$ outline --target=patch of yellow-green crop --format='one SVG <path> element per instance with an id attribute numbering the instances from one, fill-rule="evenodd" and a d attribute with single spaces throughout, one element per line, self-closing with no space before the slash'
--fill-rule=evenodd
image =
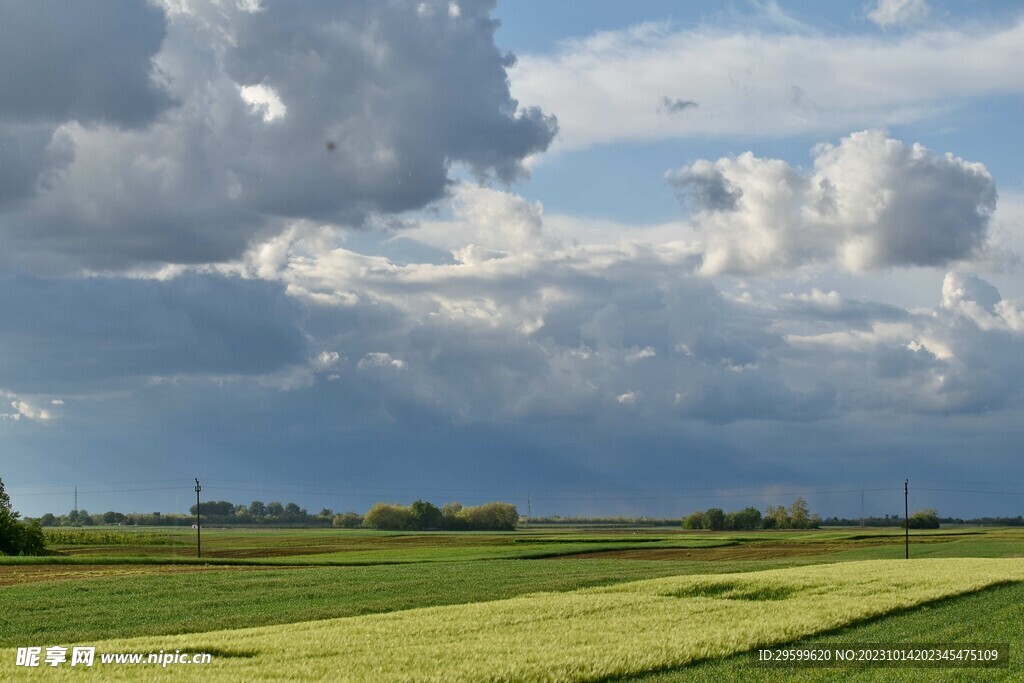
<path id="1" fill-rule="evenodd" d="M 674 576 L 563 593 L 541 593 L 511 599 L 278 626 L 97 643 L 97 652 L 209 651 L 215 654 L 211 665 L 171 665 L 164 673 L 182 680 L 296 680 L 317 679 L 369 681 L 427 680 L 580 681 L 647 672 L 789 641 L 873 617 L 1001 583 L 1024 581 L 1024 559 L 933 559 L 854 562 L 725 575 Z M 155 667 L 96 664 L 89 672 L 107 679 L 153 676 Z M 14 649 L 0 651 L 0 677 L 16 674 Z M 52 669 L 46 674 L 82 675 L 66 666 Z"/>

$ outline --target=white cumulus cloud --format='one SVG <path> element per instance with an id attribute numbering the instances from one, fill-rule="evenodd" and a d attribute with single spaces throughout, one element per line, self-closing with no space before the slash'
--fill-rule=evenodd
<path id="1" fill-rule="evenodd" d="M 367 354 L 358 362 L 358 369 L 381 368 L 386 368 L 401 369 L 407 365 L 403 360 L 394 358 L 389 353 L 383 352 L 372 352 Z"/>
<path id="2" fill-rule="evenodd" d="M 875 129 L 848 135 L 837 144 L 816 146 L 813 171 L 807 174 L 781 160 L 757 158 L 750 152 L 709 162 L 702 160 L 665 175 L 695 210 L 692 218 L 705 243 L 702 272 L 712 274 L 728 272 L 759 273 L 790 269 L 814 262 L 837 262 L 850 272 L 904 265 L 942 265 L 980 255 L 986 244 L 990 219 L 996 207 L 996 184 L 985 166 L 946 154 L 939 155 L 918 144 L 907 145 Z"/>
<path id="3" fill-rule="evenodd" d="M 867 14 L 869 19 L 883 28 L 913 24 L 925 19 L 931 13 L 931 7 L 926 0 L 878 0 L 874 7 Z"/>

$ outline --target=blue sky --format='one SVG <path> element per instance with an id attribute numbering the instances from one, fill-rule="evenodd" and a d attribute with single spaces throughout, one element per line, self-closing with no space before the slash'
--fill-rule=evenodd
<path id="1" fill-rule="evenodd" d="M 86 510 L 184 511 L 197 476 L 211 499 L 296 502 L 309 509 L 364 510 L 377 501 L 533 502 L 534 514 L 681 515 L 698 508 L 783 505 L 802 494 L 819 514 L 859 516 L 862 490 L 868 515 L 898 513 L 903 479 L 911 479 L 912 507 L 937 507 L 943 516 L 1016 515 L 1024 512 L 1018 445 L 1024 401 L 1024 168 L 1019 162 L 1024 14 L 1017 3 L 886 0 L 847 2 L 486 2 L 277 3 L 124 2 L 88 7 L 0 3 L 0 89 L 0 267 L 0 473 L 18 510 L 30 515 L 70 510 L 75 486 Z"/>

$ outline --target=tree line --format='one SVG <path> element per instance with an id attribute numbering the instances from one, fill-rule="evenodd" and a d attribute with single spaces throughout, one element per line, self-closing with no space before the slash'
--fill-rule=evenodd
<path id="1" fill-rule="evenodd" d="M 248 505 L 238 505 L 228 501 L 209 501 L 200 503 L 200 513 L 203 524 L 218 525 L 260 525 L 330 526 L 335 514 L 332 510 L 325 509 L 314 515 L 294 503 L 273 502 L 265 504 L 256 499 Z M 114 511 L 92 514 L 83 509 L 73 510 L 64 515 L 57 516 L 51 513 L 45 514 L 38 520 L 43 527 L 64 526 L 134 525 L 143 526 L 189 526 L 195 524 L 197 507 L 192 505 L 188 514 L 152 512 L 148 513 L 125 513 Z"/>
<path id="2" fill-rule="evenodd" d="M 937 510 L 930 508 L 915 511 L 907 520 L 903 516 L 893 515 L 886 515 L 882 518 L 872 517 L 863 519 L 863 526 L 894 527 L 903 528 L 907 526 L 912 529 L 938 529 L 942 523 L 964 523 L 963 520 L 955 521 L 951 519 L 943 519 L 939 517 Z M 823 522 L 830 526 L 861 526 L 861 520 L 838 519 L 833 517 Z"/>
<path id="3" fill-rule="evenodd" d="M 728 530 L 780 529 L 814 529 L 819 527 L 822 521 L 819 515 L 810 513 L 807 503 L 803 498 L 796 498 L 790 507 L 769 505 L 764 515 L 755 507 L 747 507 L 742 510 L 726 513 L 720 508 L 711 508 L 705 511 L 695 511 L 683 519 L 681 523 L 684 529 L 721 531 Z"/>
<path id="4" fill-rule="evenodd" d="M 675 526 L 679 520 L 675 518 L 635 517 L 582 517 L 553 515 L 545 517 L 531 517 L 528 521 L 530 525 L 549 526 L 566 526 L 627 527 L 631 528 L 640 527 L 649 527 L 654 528 Z"/>
<path id="5" fill-rule="evenodd" d="M 764 515 L 755 507 L 748 507 L 738 511 L 726 513 L 721 508 L 711 508 L 705 511 L 697 511 L 682 519 L 682 528 L 694 530 L 716 530 L 793 529 L 815 529 L 823 526 L 861 526 L 860 520 L 847 520 L 834 517 L 822 520 L 819 515 L 810 513 L 806 501 L 802 498 L 797 498 L 790 507 L 769 505 Z M 864 526 L 901 527 L 908 525 L 912 529 L 938 529 L 941 523 L 964 523 L 963 520 L 941 519 L 935 509 L 929 508 L 915 511 L 906 521 L 902 516 L 887 515 L 883 518 L 864 518 Z M 1013 525 L 1014 518 L 1001 518 L 999 522 Z M 966 523 L 980 523 L 980 520 L 970 520 Z M 1017 524 L 1024 524 L 1024 519 L 1016 518 L 1020 520 Z"/>
<path id="6" fill-rule="evenodd" d="M 65 515 L 44 514 L 38 521 L 42 527 L 74 527 L 108 525 L 167 526 L 190 526 L 195 524 L 197 511 L 203 525 L 218 526 L 247 525 L 301 526 L 317 526 L 341 528 L 369 528 L 387 530 L 514 530 L 518 522 L 518 512 L 512 504 L 496 502 L 470 508 L 456 502 L 437 508 L 434 504 L 419 500 L 408 506 L 380 503 L 375 505 L 364 515 L 351 511 L 337 513 L 327 507 L 314 515 L 296 504 L 254 500 L 246 506 L 228 501 L 207 501 L 190 507 L 189 514 L 141 513 L 124 513 L 113 511 L 92 515 L 85 510 L 73 510 Z"/>
<path id="7" fill-rule="evenodd" d="M 366 513 L 361 526 L 383 530 L 407 530 L 510 531 L 515 530 L 519 519 L 518 511 L 514 505 L 501 502 L 493 502 L 473 507 L 467 507 L 457 503 L 449 503 L 440 508 L 429 502 L 418 500 L 407 506 L 396 504 L 377 503 Z"/>

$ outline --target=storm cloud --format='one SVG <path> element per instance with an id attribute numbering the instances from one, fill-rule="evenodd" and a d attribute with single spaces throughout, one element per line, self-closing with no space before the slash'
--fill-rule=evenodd
<path id="1" fill-rule="evenodd" d="M 452 165 L 462 165 L 480 177 L 509 181 L 524 175 L 523 158 L 546 149 L 558 129 L 554 118 L 511 98 L 505 71 L 515 59 L 495 49 L 491 2 L 305 3 L 301 13 L 286 3 L 268 2 L 257 8 L 200 2 L 168 5 L 167 12 L 135 2 L 144 16 L 105 21 L 91 16 L 71 41 L 60 38 L 86 5 L 64 17 L 49 4 L 7 3 L 17 22 L 35 41 L 22 37 L 3 48 L 31 68 L 5 71 L 18 97 L 0 115 L 0 143 L 16 137 L 10 126 L 53 124 L 49 134 L 38 132 L 32 149 L 12 149 L 20 172 L 1 175 L 0 199 L 22 197 L 0 214 L 0 235 L 8 263 L 41 271 L 120 270 L 148 264 L 221 262 L 239 256 L 251 242 L 282 230 L 287 219 L 310 219 L 357 226 L 370 216 L 417 209 L 445 195 Z M 50 56 L 38 36 L 50 32 L 66 51 Z M 91 55 L 90 41 L 103 44 L 94 57 L 74 64 L 76 48 Z M 130 40 L 109 41 L 109 32 L 131 36 Z"/>
<path id="2" fill-rule="evenodd" d="M 17 393 L 62 395 L 126 389 L 157 378 L 263 376 L 306 361 L 307 343 L 301 328 L 301 307 L 278 284 L 211 275 L 187 274 L 168 280 L 128 280 L 119 278 L 47 279 L 8 276 L 0 280 L 0 316 L 5 321 L 0 336 L 3 388 Z"/>

